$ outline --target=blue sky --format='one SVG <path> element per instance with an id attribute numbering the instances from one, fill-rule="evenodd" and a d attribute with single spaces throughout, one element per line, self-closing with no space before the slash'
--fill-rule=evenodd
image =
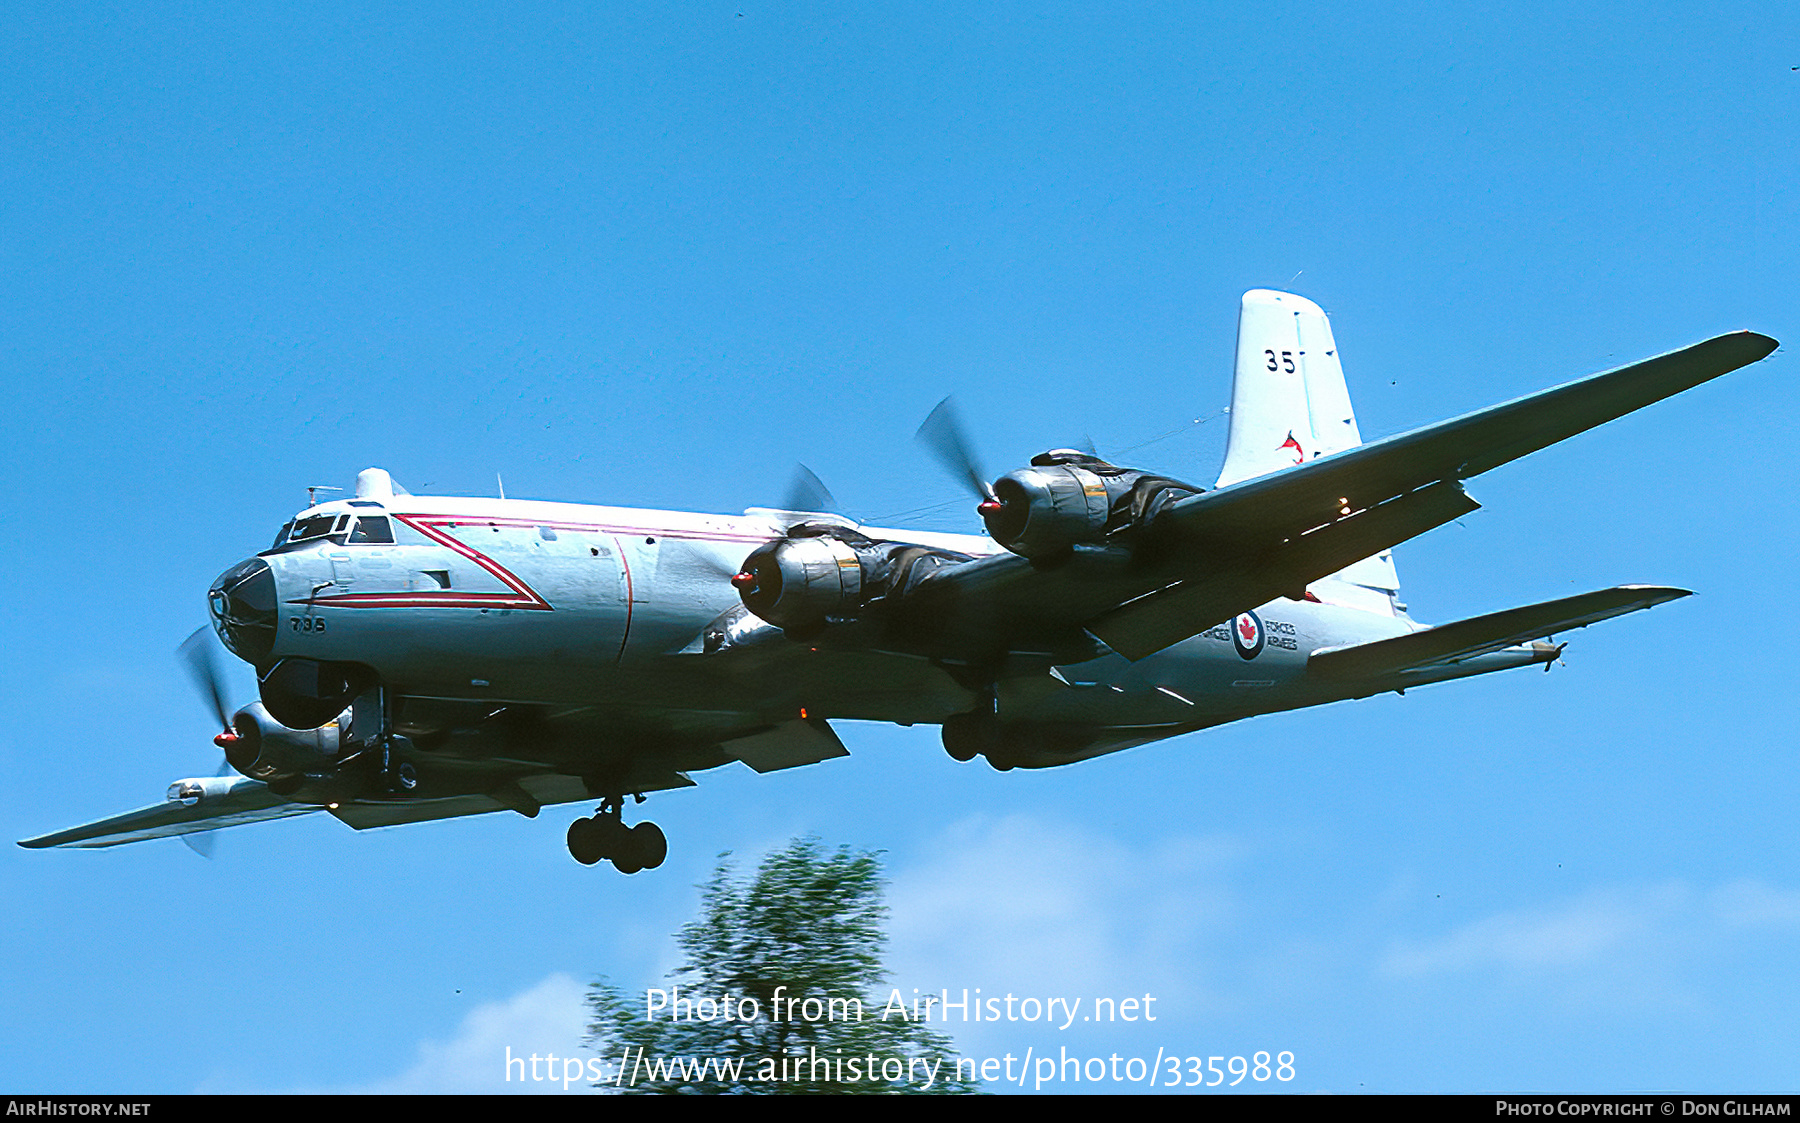
<path id="1" fill-rule="evenodd" d="M 377 463 L 418 491 L 544 498 L 723 512 L 777 500 L 803 459 L 860 518 L 973 530 L 967 502 L 910 440 L 932 403 L 954 390 L 992 473 L 1085 437 L 1131 463 L 1206 480 L 1221 457 L 1237 299 L 1247 287 L 1292 288 L 1331 313 L 1364 435 L 1381 436 L 1740 327 L 1794 337 L 1799 19 L 1778 4 L 1631 6 L 825 5 L 637 6 L 61 6 L 0 16 L 0 403 L 8 420 L 0 550 L 15 597 L 2 629 L 9 839 L 153 802 L 171 779 L 212 771 L 211 723 L 173 658 L 217 572 L 264 545 L 306 492 Z M 503 1090 L 501 1048 L 574 1052 L 586 980 L 655 985 L 717 853 L 754 857 L 798 833 L 886 852 L 897 986 L 1056 996 L 1158 995 L 1155 1027 L 951 1026 L 968 1054 L 1297 1054 L 1296 1090 L 1792 1090 L 1800 992 L 1800 863 L 1795 848 L 1793 376 L 1787 352 L 1474 482 L 1485 509 L 1396 552 L 1413 614 L 1434 622 L 1629 581 L 1682 585 L 1701 595 L 1578 634 L 1561 666 L 1248 722 L 1060 770 L 1003 774 L 949 760 L 930 731 L 846 725 L 850 759 L 764 778 L 726 768 L 645 806 L 672 839 L 666 867 L 631 879 L 573 864 L 561 842 L 571 811 L 357 833 L 317 816 L 230 832 L 210 862 L 169 841 L 91 853 L 1 852 L 0 1085 L 10 1091 Z"/>

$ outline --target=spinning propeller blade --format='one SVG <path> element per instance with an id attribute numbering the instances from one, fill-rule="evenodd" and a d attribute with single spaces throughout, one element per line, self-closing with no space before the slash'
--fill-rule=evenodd
<path id="1" fill-rule="evenodd" d="M 223 677 L 209 640 L 211 629 L 202 625 L 177 649 L 183 662 L 204 698 L 209 702 L 213 712 L 223 731 L 220 736 L 235 739 L 237 735 L 231 723 L 225 701 Z M 203 858 L 212 859 L 216 840 L 211 832 L 183 834 L 179 836 L 188 847 Z M 222 760 L 215 776 L 224 776 L 234 772 L 228 760 Z M 215 744 L 224 745 L 216 737 Z"/>
<path id="2" fill-rule="evenodd" d="M 185 665 L 205 699 L 209 702 L 221 729 L 228 735 L 234 732 L 224 698 L 223 679 L 211 646 L 208 640 L 212 630 L 208 626 L 201 626 L 178 649 Z"/>
<path id="3" fill-rule="evenodd" d="M 826 485 L 805 464 L 796 464 L 795 472 L 782 508 L 791 512 L 813 512 L 843 514 L 839 504 Z"/>
<path id="4" fill-rule="evenodd" d="M 975 457 L 964 430 L 957 417 L 952 397 L 946 397 L 930 412 L 916 433 L 916 439 L 927 447 L 958 480 L 966 483 L 977 498 L 986 501 L 994 501 L 994 493 Z"/>

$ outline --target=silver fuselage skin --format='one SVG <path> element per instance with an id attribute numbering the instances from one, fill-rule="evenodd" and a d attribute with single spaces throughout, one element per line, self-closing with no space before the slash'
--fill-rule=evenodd
<path id="1" fill-rule="evenodd" d="M 401 699 L 581 710 L 633 739 L 724 739 L 795 717 L 937 724 L 976 705 L 976 695 L 932 661 L 904 653 L 833 649 L 829 642 L 776 638 L 749 652 L 707 650 L 701 637 L 741 602 L 727 578 L 756 547 L 783 533 L 792 513 L 760 512 L 728 516 L 519 500 L 406 495 L 382 502 L 336 501 L 306 510 L 295 521 L 341 514 L 388 516 L 393 543 L 355 543 L 342 536 L 286 546 L 260 555 L 274 573 L 279 613 L 270 661 L 304 659 L 362 664 Z M 1332 600 L 1331 583 L 1320 584 L 1321 599 L 1275 600 L 1255 611 L 1261 635 L 1246 645 L 1227 622 L 1134 663 L 1101 648 L 1096 658 L 1053 666 L 1024 652 L 995 686 L 999 720 L 1141 733 L 1132 744 L 1245 717 L 1543 661 L 1529 648 L 1508 649 L 1398 681 L 1323 682 L 1306 674 L 1309 652 L 1402 635 L 1419 628 L 1404 616 Z M 1001 552 L 987 537 L 860 527 L 873 537 L 981 556 Z M 1040 763 L 1063 763 L 1123 746 L 1110 743 Z"/>

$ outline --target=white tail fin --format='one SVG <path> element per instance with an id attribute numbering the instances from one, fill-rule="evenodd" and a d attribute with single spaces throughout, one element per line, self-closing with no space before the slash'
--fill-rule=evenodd
<path id="1" fill-rule="evenodd" d="M 1297 295 L 1258 289 L 1243 295 L 1238 331 L 1228 447 L 1217 486 L 1225 486 L 1362 444 L 1329 321 L 1317 304 Z M 1324 579 L 1356 588 L 1340 590 L 1360 606 L 1390 613 L 1399 584 L 1390 553 L 1385 551 Z"/>

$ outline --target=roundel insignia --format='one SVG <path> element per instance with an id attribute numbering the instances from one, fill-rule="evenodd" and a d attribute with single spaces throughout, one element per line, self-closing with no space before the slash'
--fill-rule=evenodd
<path id="1" fill-rule="evenodd" d="M 1236 617 L 1231 626 L 1233 643 L 1238 654 L 1245 660 L 1252 660 L 1262 651 L 1265 644 L 1265 630 L 1259 617 L 1253 612 L 1246 612 Z"/>

